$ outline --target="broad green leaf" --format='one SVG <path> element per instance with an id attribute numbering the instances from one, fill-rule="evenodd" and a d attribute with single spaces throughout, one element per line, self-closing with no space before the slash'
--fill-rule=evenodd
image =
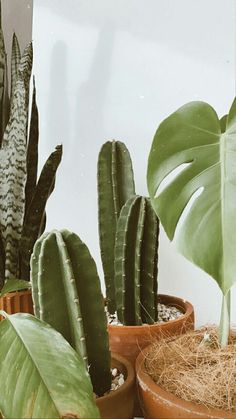
<path id="1" fill-rule="evenodd" d="M 0 409 L 4 417 L 9 418 L 45 419 L 70 418 L 99 418 L 99 414 L 93 399 L 93 392 L 90 380 L 81 357 L 75 352 L 61 335 L 48 325 L 33 316 L 26 314 L 15 314 L 10 316 L 2 312 L 6 318 L 0 325 L 0 340 L 1 344 L 0 359 L 0 382 L 2 383 L 0 395 Z"/>
<path id="2" fill-rule="evenodd" d="M 205 102 L 192 102 L 182 107 L 163 121 L 156 132 L 149 157 L 148 170 L 148 187 L 152 203 L 170 240 L 174 240 L 177 246 L 183 255 L 212 276 L 225 294 L 236 281 L 236 260 L 235 256 L 236 242 L 236 224 L 235 220 L 236 212 L 236 101 L 234 101 L 229 113 L 227 120 L 225 132 L 221 132 L 221 123 L 214 109 Z M 171 173 L 173 178 L 168 177 Z M 173 171 L 177 169 L 178 173 Z"/>
<path id="3" fill-rule="evenodd" d="M 17 291 L 24 290 L 30 288 L 31 288 L 31 283 L 28 281 L 23 280 L 19 279 L 9 279 L 4 285 L 1 291 L 0 296 L 1 297 L 8 293 Z"/>

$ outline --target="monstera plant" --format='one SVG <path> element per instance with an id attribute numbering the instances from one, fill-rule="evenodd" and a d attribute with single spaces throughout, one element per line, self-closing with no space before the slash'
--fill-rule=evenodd
<path id="1" fill-rule="evenodd" d="M 147 180 L 152 204 L 170 240 L 174 241 L 177 247 L 184 256 L 213 277 L 221 289 L 223 298 L 219 335 L 222 346 L 227 345 L 230 326 L 230 289 L 236 281 L 236 260 L 235 256 L 236 242 L 236 100 L 234 100 L 228 115 L 219 120 L 216 112 L 209 104 L 202 102 L 191 102 L 180 108 L 161 123 L 154 138 L 149 158 Z"/>

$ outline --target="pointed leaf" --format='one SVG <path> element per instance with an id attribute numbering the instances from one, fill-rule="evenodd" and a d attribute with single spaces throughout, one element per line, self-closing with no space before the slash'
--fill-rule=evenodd
<path id="1" fill-rule="evenodd" d="M 44 217 L 45 207 L 55 181 L 56 172 L 61 160 L 62 154 L 62 145 L 56 147 L 56 149 L 50 156 L 43 167 L 36 189 L 25 218 L 20 245 L 21 269 L 21 277 L 25 279 L 29 279 L 30 259 L 33 249 L 33 247 L 39 235 L 39 233 Z"/>
<path id="2" fill-rule="evenodd" d="M 15 88 L 18 74 L 19 64 L 20 66 L 21 54 L 20 49 L 17 37 L 15 33 L 13 35 L 12 42 L 12 46 L 11 65 L 11 102 L 13 99 L 14 90 Z"/>
<path id="3" fill-rule="evenodd" d="M 3 384 L 0 393 L 0 409 L 6 418 L 32 418 L 36 419 L 43 418 L 99 418 L 99 414 L 93 399 L 93 394 L 90 380 L 81 358 L 70 346 L 64 338 L 47 324 L 28 314 L 16 314 L 11 316 L 4 314 L 6 319 L 0 323 L 1 350 L 0 355 L 0 380 Z"/>
<path id="4" fill-rule="evenodd" d="M 31 116 L 29 137 L 27 151 L 27 179 L 25 189 L 25 215 L 27 212 L 30 204 L 34 195 L 37 181 L 38 157 L 38 143 L 39 139 L 38 114 L 38 110 L 36 100 L 36 95 L 35 80 L 33 83 L 33 94 L 32 101 Z"/>
<path id="5" fill-rule="evenodd" d="M 3 33 L 1 28 L 0 30 L 0 147 L 1 145 L 3 136 L 9 117 L 9 113 L 10 107 L 9 103 L 8 90 L 7 59 L 5 48 L 4 38 Z"/>
<path id="6" fill-rule="evenodd" d="M 18 75 L 14 93 L 14 97 L 11 106 L 10 118 L 4 134 L 2 145 L 0 152 L 0 169 L 1 173 L 0 184 L 0 194 L 1 198 L 0 205 L 0 218 L 2 235 L 4 243 L 6 256 L 5 278 L 18 277 L 18 249 L 24 217 L 24 192 L 26 177 L 26 141 L 28 114 L 28 96 L 29 84 L 32 66 L 32 45 L 30 44 L 25 50 L 20 63 Z"/>
<path id="7" fill-rule="evenodd" d="M 213 277 L 225 294 L 235 282 L 236 260 L 235 256 L 236 242 L 236 225 L 235 221 L 236 207 L 236 172 L 235 167 L 236 145 L 236 101 L 234 101 L 228 116 L 225 133 L 221 133 L 221 124 L 215 111 L 211 106 L 203 102 L 194 102 L 187 104 L 168 117 L 159 127 L 154 138 L 149 158 L 148 171 L 148 186 L 153 205 L 171 241 L 174 237 L 178 248 L 186 257 Z M 172 179 L 166 177 L 172 173 Z M 178 168 L 178 173 L 172 172 Z"/>

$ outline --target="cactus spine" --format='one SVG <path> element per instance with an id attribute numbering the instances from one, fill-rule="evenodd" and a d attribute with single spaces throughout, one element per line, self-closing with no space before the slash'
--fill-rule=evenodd
<path id="1" fill-rule="evenodd" d="M 158 220 L 153 210 L 149 199 L 139 196 L 134 196 L 127 201 L 121 211 L 117 226 L 116 242 L 115 247 L 115 282 L 117 313 L 119 321 L 126 325 L 140 325 L 143 323 L 153 324 L 157 319 L 157 259 L 158 243 L 159 225 Z"/>
<path id="2" fill-rule="evenodd" d="M 114 313 L 116 309 L 114 277 L 115 277 L 114 268 L 114 253 L 116 230 L 117 223 L 121 209 L 128 199 L 135 194 L 135 190 L 133 174 L 132 164 L 129 152 L 125 145 L 121 142 L 117 141 L 107 141 L 102 147 L 99 154 L 98 163 L 98 199 L 99 221 L 99 229 L 101 256 L 102 260 L 106 289 L 106 294 L 109 312 Z"/>
<path id="3" fill-rule="evenodd" d="M 111 384 L 110 367 L 110 357 L 106 318 L 104 310 L 104 304 L 95 263 L 90 254 L 86 245 L 73 233 L 64 230 L 44 234 L 36 243 L 31 260 L 31 276 L 34 307 L 36 316 L 48 323 L 61 333 L 68 341 L 83 357 L 85 362 L 88 366 L 95 393 L 100 396 L 110 389 Z"/>

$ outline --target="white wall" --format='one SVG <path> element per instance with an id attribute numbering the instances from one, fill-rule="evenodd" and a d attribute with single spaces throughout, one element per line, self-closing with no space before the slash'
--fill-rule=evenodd
<path id="1" fill-rule="evenodd" d="M 98 243 L 97 222 L 96 166 L 98 152 L 102 143 L 108 139 L 120 139 L 126 143 L 132 155 L 135 172 L 137 193 L 147 194 L 145 178 L 148 154 L 155 130 L 160 121 L 179 106 L 188 101 L 198 99 L 210 102 L 222 116 L 227 111 L 235 93 L 235 12 L 233 0 L 115 0 L 34 0 L 34 14 L 33 35 L 35 54 L 34 69 L 38 91 L 38 101 L 40 113 L 41 155 L 44 159 L 56 144 L 62 142 L 64 146 L 64 157 L 57 180 L 56 189 L 48 205 L 48 229 L 65 227 L 77 232 L 88 245 L 101 269 Z M 160 251 L 159 291 L 180 296 L 190 300 L 195 306 L 198 324 L 209 322 L 218 322 L 220 298 L 219 290 L 212 279 L 175 252 L 162 233 Z M 236 304 L 232 320 L 236 321 Z"/>

